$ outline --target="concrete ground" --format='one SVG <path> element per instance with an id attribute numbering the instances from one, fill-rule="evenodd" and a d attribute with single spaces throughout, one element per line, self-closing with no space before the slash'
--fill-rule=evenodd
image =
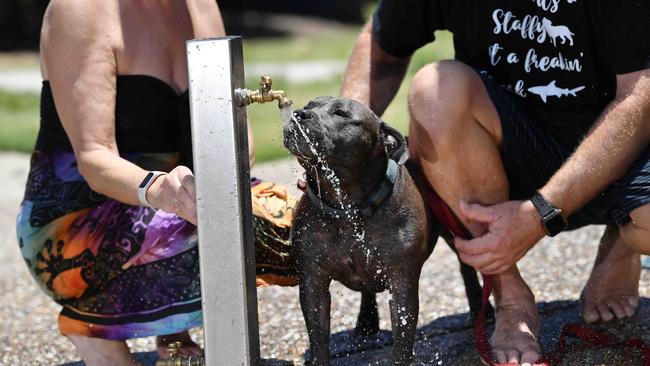
<path id="1" fill-rule="evenodd" d="M 60 308 L 38 290 L 20 256 L 15 237 L 14 224 L 28 169 L 28 157 L 20 154 L 0 153 L 0 233 L 0 277 L 0 365 L 56 365 L 77 361 L 78 357 L 71 343 L 57 333 L 56 317 Z M 420 283 L 420 305 L 418 342 L 415 349 L 418 360 L 428 365 L 480 365 L 474 348 L 470 325 L 465 314 L 467 305 L 455 255 L 441 241 L 424 267 Z M 575 301 L 588 277 L 603 227 L 590 227 L 543 240 L 520 263 L 520 269 L 536 295 L 544 315 L 541 339 L 547 349 L 554 341 L 563 322 L 579 320 Z M 301 364 L 308 344 L 296 288 L 269 287 L 258 290 L 261 349 L 263 358 L 277 360 L 266 364 Z M 334 365 L 389 365 L 390 340 L 387 331 L 358 348 L 349 338 L 356 319 L 359 295 L 336 283 L 332 287 L 332 321 Z M 564 365 L 635 365 L 639 362 L 638 353 L 607 349 L 592 350 L 582 343 L 575 343 Z M 272 180 L 292 186 L 301 173 L 292 160 L 257 165 L 252 174 L 264 179 Z M 645 337 L 650 342 L 650 301 L 645 300 L 636 320 L 608 325 L 608 331 Z M 378 296 L 382 329 L 390 329 L 387 294 Z M 129 341 L 134 352 L 153 351 L 153 337 Z M 641 295 L 650 298 L 650 271 L 643 271 L 640 287 Z M 200 341 L 201 330 L 193 330 L 192 334 Z"/>
<path id="2" fill-rule="evenodd" d="M 346 63 L 344 60 L 331 59 L 333 60 L 316 60 L 298 61 L 279 63 L 250 63 L 246 65 L 246 75 L 259 75 L 266 74 L 271 75 L 277 80 L 283 80 L 290 83 L 306 83 L 327 80 L 337 77 L 343 73 Z M 31 67 L 22 69 L 0 69 L 0 89 L 15 92 L 25 92 L 40 93 L 42 82 L 40 70 L 36 67 Z"/>

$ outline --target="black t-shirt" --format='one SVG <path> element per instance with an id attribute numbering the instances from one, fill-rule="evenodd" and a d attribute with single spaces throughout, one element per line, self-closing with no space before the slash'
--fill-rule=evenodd
<path id="1" fill-rule="evenodd" d="M 545 124 L 562 140 L 579 141 L 609 102 L 616 96 L 616 75 L 650 68 L 650 0 L 381 0 L 373 19 L 374 34 L 381 48 L 390 54 L 400 57 L 409 55 L 422 46 L 434 40 L 434 31 L 446 29 L 453 33 L 457 59 L 492 77 L 494 81 L 510 90 L 520 98 L 530 117 Z"/>

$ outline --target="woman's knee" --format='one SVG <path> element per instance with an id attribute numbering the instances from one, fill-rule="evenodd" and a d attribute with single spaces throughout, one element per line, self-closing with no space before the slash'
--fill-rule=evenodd
<path id="1" fill-rule="evenodd" d="M 633 221 L 626 225 L 621 227 L 621 234 L 627 245 L 631 247 L 635 250 L 646 255 L 650 255 L 650 205 L 649 203 L 634 210 L 629 214 Z"/>

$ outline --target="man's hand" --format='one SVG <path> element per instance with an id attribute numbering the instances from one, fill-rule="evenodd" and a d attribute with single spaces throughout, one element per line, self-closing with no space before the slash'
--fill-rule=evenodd
<path id="1" fill-rule="evenodd" d="M 462 261 L 475 268 L 485 274 L 499 274 L 504 272 L 513 265 L 527 253 L 545 234 L 542 228 L 539 214 L 530 201 L 510 201 L 490 206 L 461 202 L 460 208 L 461 214 L 469 220 L 487 225 L 487 230 L 485 234 L 472 240 L 466 240 L 457 237 L 454 242 Z"/>

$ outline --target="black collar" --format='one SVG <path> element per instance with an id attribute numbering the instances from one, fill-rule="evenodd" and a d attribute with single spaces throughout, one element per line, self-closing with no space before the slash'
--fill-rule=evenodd
<path id="1" fill-rule="evenodd" d="M 376 212 L 380 205 L 391 195 L 399 170 L 398 164 L 393 159 L 388 159 L 386 172 L 382 181 L 373 189 L 369 195 L 359 207 L 351 207 L 347 209 L 336 208 L 329 205 L 314 193 L 310 184 L 307 184 L 307 194 L 311 201 L 321 208 L 325 213 L 334 218 L 346 218 L 350 215 L 360 215 L 367 218 L 372 217 Z"/>

